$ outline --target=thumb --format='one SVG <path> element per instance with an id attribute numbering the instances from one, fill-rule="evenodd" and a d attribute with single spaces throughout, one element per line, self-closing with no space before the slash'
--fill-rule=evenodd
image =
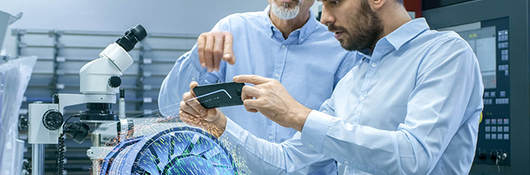
<path id="1" fill-rule="evenodd" d="M 196 97 L 196 95 L 194 93 L 193 89 L 198 86 L 198 83 L 195 81 L 193 81 L 189 84 L 190 92 L 192 95 L 192 96 Z"/>

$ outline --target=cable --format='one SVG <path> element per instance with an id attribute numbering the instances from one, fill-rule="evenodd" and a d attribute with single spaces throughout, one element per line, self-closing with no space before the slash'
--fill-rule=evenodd
<path id="1" fill-rule="evenodd" d="M 65 139 L 64 132 L 62 132 L 59 137 L 58 139 L 57 152 L 57 174 L 59 175 L 63 175 L 64 167 L 64 159 L 65 145 L 64 141 Z"/>
<path id="2" fill-rule="evenodd" d="M 64 157 L 65 149 L 65 138 L 64 127 L 67 123 L 72 117 L 71 115 L 63 124 L 62 126 L 63 132 L 61 132 L 58 138 L 57 153 L 57 175 L 63 175 L 64 169 L 64 161 L 65 155 Z"/>

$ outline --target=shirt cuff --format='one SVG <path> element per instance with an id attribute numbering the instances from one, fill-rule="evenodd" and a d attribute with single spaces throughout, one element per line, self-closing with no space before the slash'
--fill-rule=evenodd
<path id="1" fill-rule="evenodd" d="M 336 120 L 336 118 L 321 112 L 313 110 L 311 111 L 306 120 L 302 132 L 301 139 L 303 144 L 308 146 L 316 151 L 320 153 L 322 152 L 323 142 L 328 130 Z"/>
<path id="2" fill-rule="evenodd" d="M 227 117 L 227 119 L 225 129 L 223 133 L 218 139 L 221 140 L 225 140 L 229 142 L 229 143 L 241 145 L 243 144 L 242 140 L 240 140 L 242 135 L 244 135 L 245 131 L 244 129 Z"/>

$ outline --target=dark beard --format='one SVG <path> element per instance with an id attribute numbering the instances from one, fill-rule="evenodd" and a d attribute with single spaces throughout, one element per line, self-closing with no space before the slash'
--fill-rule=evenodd
<path id="1" fill-rule="evenodd" d="M 354 50 L 367 50 L 365 49 L 373 50 L 378 39 L 383 31 L 382 21 L 377 15 L 370 7 L 367 0 L 361 0 L 361 8 L 357 16 L 358 25 L 353 26 L 357 30 L 353 31 L 358 33 L 350 33 L 351 38 L 343 47 L 347 50 L 353 51 Z"/>

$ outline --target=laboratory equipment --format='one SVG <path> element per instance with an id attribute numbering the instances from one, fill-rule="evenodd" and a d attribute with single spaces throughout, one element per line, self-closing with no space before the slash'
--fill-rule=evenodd
<path id="1" fill-rule="evenodd" d="M 134 62 L 128 52 L 134 48 L 135 44 L 139 42 L 145 38 L 147 34 L 143 26 L 137 25 L 129 30 L 121 37 L 116 42 L 109 45 L 99 54 L 100 57 L 84 65 L 80 71 L 80 90 L 81 94 L 56 94 L 54 97 L 54 103 L 49 104 L 39 103 L 30 104 L 28 109 L 29 119 L 28 141 L 32 146 L 32 174 L 42 174 L 43 164 L 43 144 L 55 144 L 59 143 L 58 154 L 58 173 L 62 175 L 62 153 L 64 149 L 64 131 L 69 131 L 70 134 L 75 135 L 81 133 L 81 137 L 89 132 L 91 126 L 97 127 L 102 123 L 119 121 L 117 117 L 111 110 L 111 105 L 116 103 L 116 95 L 121 84 L 121 76 L 126 69 Z M 80 122 L 68 124 L 67 119 L 63 116 L 65 107 L 86 104 L 88 110 L 72 116 L 68 116 L 68 120 L 72 117 L 79 118 Z M 97 165 L 97 160 L 92 162 Z"/>

